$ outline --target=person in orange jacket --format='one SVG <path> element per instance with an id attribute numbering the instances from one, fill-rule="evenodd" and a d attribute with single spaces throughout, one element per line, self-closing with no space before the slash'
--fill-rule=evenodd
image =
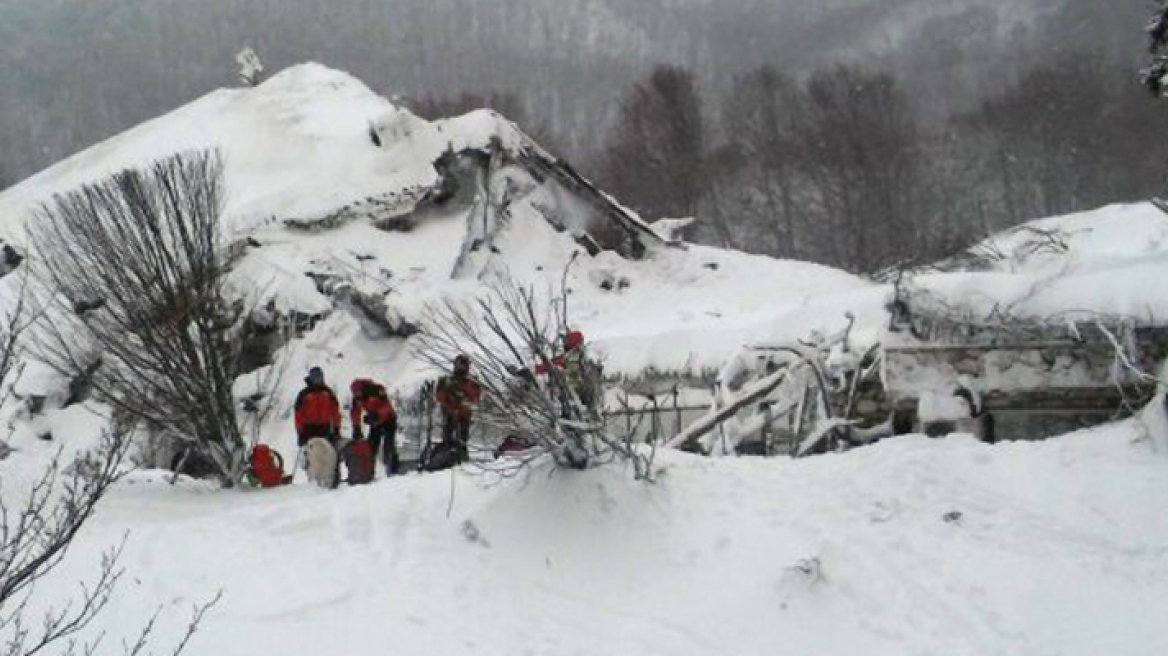
<path id="1" fill-rule="evenodd" d="M 340 434 L 342 421 L 339 403 L 335 394 L 325 383 L 323 370 L 319 367 L 312 367 L 305 379 L 306 387 L 299 393 L 294 406 L 295 414 L 294 419 L 298 440 L 298 446 L 303 447 L 312 437 L 323 437 L 335 447 Z"/>
<path id="2" fill-rule="evenodd" d="M 385 387 L 369 379 L 358 379 L 353 381 L 350 387 L 352 398 L 350 412 L 353 440 L 363 439 L 362 424 L 369 424 L 369 438 L 375 454 L 379 453 L 390 476 L 399 472 L 399 458 L 396 446 L 397 417 L 395 409 L 387 394 Z"/>
<path id="3" fill-rule="evenodd" d="M 443 442 L 454 440 L 457 451 L 457 462 L 464 462 L 468 457 L 468 446 L 470 424 L 473 416 L 473 406 L 478 403 L 481 397 L 481 386 L 470 377 L 470 357 L 462 353 L 454 359 L 452 373 L 439 381 L 435 391 L 435 400 L 441 405 L 443 418 Z"/>

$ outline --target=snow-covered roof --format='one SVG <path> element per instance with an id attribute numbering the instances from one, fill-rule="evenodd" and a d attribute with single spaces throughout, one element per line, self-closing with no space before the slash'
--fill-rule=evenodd
<path id="1" fill-rule="evenodd" d="M 916 309 L 933 314 L 956 313 L 967 317 L 971 323 L 1012 317 L 1020 320 L 1091 321 L 1101 318 L 1126 318 L 1143 325 L 1168 324 L 1168 298 L 1156 283 L 1168 268 L 1168 216 L 1148 202 L 1104 207 L 1093 211 L 1032 221 L 993 236 L 971 247 L 959 260 L 962 269 L 913 276 L 910 293 L 917 295 Z M 953 267 L 954 260 L 944 264 Z"/>

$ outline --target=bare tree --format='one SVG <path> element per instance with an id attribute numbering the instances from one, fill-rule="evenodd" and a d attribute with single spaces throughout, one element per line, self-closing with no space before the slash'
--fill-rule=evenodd
<path id="1" fill-rule="evenodd" d="M 723 108 L 720 123 L 723 143 L 706 160 L 706 178 L 712 186 L 706 197 L 707 210 L 749 249 L 785 257 L 796 257 L 831 263 L 858 271 L 871 271 L 920 246 L 914 236 L 932 233 L 925 162 L 927 135 L 902 89 L 892 76 L 857 66 L 838 66 L 817 72 L 802 85 L 772 67 L 764 66 L 737 80 Z"/>
<path id="2" fill-rule="evenodd" d="M 514 437 L 533 447 L 517 463 L 521 467 L 537 457 L 549 454 L 559 466 L 579 469 L 616 460 L 631 462 L 639 479 L 651 478 L 651 456 L 640 452 L 628 434 L 616 434 L 606 423 L 603 410 L 603 389 L 601 368 L 581 353 L 579 363 L 565 363 L 561 340 L 570 328 L 565 297 L 545 301 L 536 291 L 504 276 L 496 280 L 487 295 L 468 306 L 450 300 L 428 309 L 415 353 L 437 368 L 445 369 L 456 354 L 469 353 L 475 364 L 475 377 L 483 389 L 483 398 L 475 420 L 499 437 Z"/>
<path id="3" fill-rule="evenodd" d="M 729 146 L 737 153 L 742 166 L 734 177 L 735 184 L 742 193 L 736 195 L 740 201 L 734 209 L 739 221 L 755 224 L 761 236 L 773 245 L 766 251 L 775 255 L 791 257 L 800 255 L 801 233 L 807 227 L 799 224 L 806 213 L 805 202 L 800 202 L 799 148 L 798 143 L 801 95 L 795 82 L 772 67 L 764 66 L 735 81 L 735 86 L 723 109 L 722 123 Z"/>
<path id="4" fill-rule="evenodd" d="M 36 342 L 42 356 L 57 369 L 72 377 L 88 377 L 98 398 L 134 420 L 165 428 L 186 440 L 217 468 L 220 481 L 230 486 L 244 465 L 244 443 L 236 416 L 232 387 L 240 371 L 240 340 L 235 337 L 243 306 L 226 298 L 220 239 L 222 162 L 216 153 L 199 152 L 174 155 L 139 171 L 124 171 L 100 182 L 57 196 L 40 210 L 29 228 L 31 245 L 38 254 L 34 272 L 47 291 L 41 295 L 50 315 Z"/>
<path id="5" fill-rule="evenodd" d="M 103 434 L 96 448 L 66 463 L 58 452 L 27 490 L 0 489 L 0 656 L 30 656 L 49 650 L 66 655 L 95 653 L 105 635 L 101 632 L 89 641 L 79 643 L 78 638 L 105 610 L 125 572 L 121 562 L 124 542 L 104 552 L 95 577 L 80 585 L 76 595 L 34 610 L 36 585 L 61 563 L 83 525 L 91 519 L 99 502 L 126 471 L 124 464 L 131 440 L 125 427 L 114 427 Z M 206 612 L 220 600 L 219 594 L 206 603 L 195 605 L 191 621 L 170 652 L 174 656 L 182 652 L 198 629 Z M 128 656 L 147 653 L 158 614 L 146 621 L 133 643 L 122 647 Z"/>
<path id="6" fill-rule="evenodd" d="M 807 174 L 815 191 L 824 222 L 832 227 L 828 239 L 836 245 L 835 263 L 856 271 L 870 271 L 891 260 L 904 249 L 906 236 L 911 236 L 919 186 L 920 161 L 918 155 L 921 143 L 919 126 L 903 91 L 892 76 L 853 66 L 840 66 L 813 74 L 806 86 L 806 114 L 801 132 Z"/>
<path id="7" fill-rule="evenodd" d="M 114 430 L 105 434 L 97 449 L 66 467 L 58 454 L 24 495 L 23 501 L 14 506 L 10 500 L 25 491 L 4 490 L 0 498 L 0 636 L 3 640 L 0 651 L 4 656 L 31 655 L 53 645 L 66 642 L 89 624 L 106 605 L 121 574 L 118 564 L 122 548 L 116 548 L 104 554 L 96 580 L 83 587 L 77 598 L 51 608 L 36 622 L 29 622 L 33 586 L 60 563 L 82 525 L 92 516 L 97 504 L 122 474 L 121 466 L 129 443 L 126 430 Z"/>
<path id="8" fill-rule="evenodd" d="M 697 80 L 692 71 L 672 66 L 659 66 L 643 81 L 635 85 L 622 101 L 617 122 L 605 153 L 602 179 L 618 197 L 629 203 L 636 209 L 654 217 L 687 217 L 696 215 L 699 203 L 705 193 L 704 170 L 708 137 Z"/>

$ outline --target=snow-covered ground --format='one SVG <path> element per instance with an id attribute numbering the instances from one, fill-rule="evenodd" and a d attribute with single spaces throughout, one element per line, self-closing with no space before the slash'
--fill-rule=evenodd
<path id="1" fill-rule="evenodd" d="M 618 468 L 555 474 L 537 471 L 527 480 L 495 484 L 463 473 L 415 474 L 330 493 L 307 485 L 249 493 L 213 490 L 191 482 L 172 487 L 147 471 L 121 483 L 79 539 L 70 559 L 38 592 L 58 600 L 96 563 L 98 550 L 131 531 L 124 559 L 128 574 L 100 625 L 114 637 L 132 632 L 160 605 L 165 611 L 160 638 L 179 632 L 192 604 L 225 592 L 191 645 L 191 654 L 478 654 L 730 655 L 791 653 L 805 655 L 881 654 L 1151 656 L 1168 653 L 1168 513 L 1168 449 L 1162 412 L 1041 443 L 983 444 L 963 435 L 936 440 L 909 435 L 845 454 L 806 459 L 705 459 L 673 452 L 660 453 L 656 484 L 640 484 Z"/>

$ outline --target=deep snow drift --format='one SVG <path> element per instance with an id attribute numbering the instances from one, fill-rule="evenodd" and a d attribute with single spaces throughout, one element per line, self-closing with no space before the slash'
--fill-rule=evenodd
<path id="1" fill-rule="evenodd" d="M 1018 318 L 1081 320 L 1102 316 L 1129 317 L 1141 322 L 1168 322 L 1168 299 L 1152 281 L 1159 279 L 1168 266 L 1168 215 L 1150 203 L 1107 206 L 1093 211 L 1032 221 L 993 236 L 967 250 L 977 261 L 971 272 L 968 258 L 956 258 L 952 263 L 960 270 L 919 276 L 919 287 L 985 317 L 996 307 Z"/>
<path id="2" fill-rule="evenodd" d="M 1152 656 L 1168 652 L 1163 600 L 1168 593 L 1168 456 L 1163 414 L 1156 409 L 1146 417 L 1045 442 L 986 445 L 961 435 L 935 441 L 912 435 L 840 455 L 806 459 L 710 459 L 662 452 L 656 485 L 642 485 L 616 467 L 582 473 L 534 471 L 528 480 L 496 484 L 464 474 L 410 475 L 333 493 L 303 485 L 249 494 L 211 490 L 191 482 L 172 488 L 151 472 L 137 474 L 119 487 L 84 533 L 71 557 L 40 593 L 59 599 L 96 561 L 96 551 L 132 531 L 125 559 L 128 575 L 102 624 L 112 637 L 131 632 L 160 605 L 166 611 L 163 637 L 180 630 L 190 605 L 224 590 L 224 601 L 209 616 L 189 653 L 222 655 L 351 653 L 684 655 L 800 654 L 1099 655 Z"/>

